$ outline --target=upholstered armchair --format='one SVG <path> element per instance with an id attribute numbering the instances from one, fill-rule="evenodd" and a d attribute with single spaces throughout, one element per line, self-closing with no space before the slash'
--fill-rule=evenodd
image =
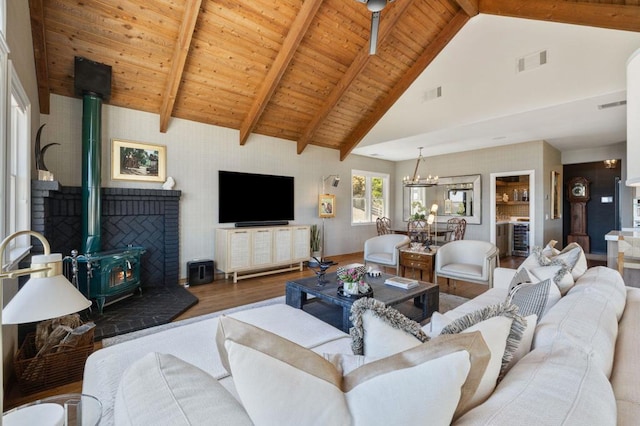
<path id="1" fill-rule="evenodd" d="M 409 244 L 410 240 L 408 236 L 400 234 L 387 234 L 371 238 L 365 241 L 364 248 L 364 258 L 365 266 L 370 263 L 385 266 L 395 267 L 397 276 L 399 269 L 399 249 Z"/>
<path id="2" fill-rule="evenodd" d="M 486 241 L 472 240 L 456 240 L 448 243 L 437 249 L 435 261 L 435 270 L 436 282 L 438 277 L 442 277 L 447 278 L 447 285 L 449 285 L 449 279 L 453 279 L 455 288 L 455 280 L 460 280 L 470 282 L 484 284 L 493 287 L 493 272 L 497 265 L 499 250 L 494 244 Z"/>

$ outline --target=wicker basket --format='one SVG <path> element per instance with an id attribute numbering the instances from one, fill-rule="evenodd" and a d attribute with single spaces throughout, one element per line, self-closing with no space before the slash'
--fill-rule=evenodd
<path id="1" fill-rule="evenodd" d="M 90 330 L 83 338 L 79 346 L 67 347 L 60 345 L 56 347 L 56 352 L 41 355 L 36 357 L 37 351 L 35 345 L 35 334 L 29 332 L 14 359 L 14 366 L 20 389 L 25 394 L 36 392 L 69 383 L 82 380 L 85 362 L 94 349 L 93 338 L 94 331 Z"/>

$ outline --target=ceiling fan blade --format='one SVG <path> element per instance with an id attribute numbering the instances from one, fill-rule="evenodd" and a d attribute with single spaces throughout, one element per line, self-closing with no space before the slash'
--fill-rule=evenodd
<path id="1" fill-rule="evenodd" d="M 370 46 L 370 55 L 375 55 L 377 50 L 378 31 L 380 19 L 380 12 L 372 12 L 371 23 Z"/>

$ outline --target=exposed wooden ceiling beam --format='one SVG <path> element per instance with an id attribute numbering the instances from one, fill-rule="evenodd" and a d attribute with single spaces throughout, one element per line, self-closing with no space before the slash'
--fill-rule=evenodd
<path id="1" fill-rule="evenodd" d="M 32 39 L 38 88 L 39 108 L 41 114 L 49 114 L 50 110 L 50 96 L 49 77 L 46 48 L 46 43 L 44 23 L 44 9 L 43 0 L 29 0 L 30 15 L 31 19 Z"/>
<path id="2" fill-rule="evenodd" d="M 301 154 L 306 147 L 311 141 L 313 135 L 323 121 L 330 113 L 366 65 L 367 65 L 371 58 L 369 51 L 369 44 L 366 44 L 359 52 L 349 68 L 334 88 L 321 108 L 316 114 L 304 131 L 297 143 L 297 153 Z M 391 32 L 398 20 L 413 1 L 414 0 L 407 0 L 402 2 L 397 2 L 381 20 L 378 38 L 378 45 L 381 45 L 385 39 Z"/>
<path id="3" fill-rule="evenodd" d="M 582 2 L 574 2 L 559 0 L 480 0 L 479 7 L 481 13 L 540 20 L 605 28 L 639 32 L 640 28 L 640 7 L 614 4 L 606 4 Z"/>
<path id="4" fill-rule="evenodd" d="M 243 121 L 240 127 L 240 145 L 244 145 L 256 125 L 291 61 L 323 1 L 324 0 L 306 0 L 303 4 L 292 25 L 283 43 L 283 45 L 273 63 L 255 99 L 252 104 L 248 114 Z"/>
<path id="5" fill-rule="evenodd" d="M 479 0 L 455 0 L 458 5 L 471 17 L 476 16 L 479 12 L 479 8 L 478 4 Z"/>
<path id="6" fill-rule="evenodd" d="M 185 11 L 181 22 L 180 31 L 172 58 L 171 66 L 164 92 L 163 100 L 160 112 L 160 132 L 164 133 L 167 131 L 169 120 L 171 116 L 182 77 L 193 34 L 199 13 L 202 0 L 185 1 Z"/>
<path id="7" fill-rule="evenodd" d="M 453 38 L 466 23 L 471 18 L 461 9 L 448 24 L 439 34 L 433 42 L 429 44 L 423 53 L 410 69 L 399 83 L 395 85 L 393 89 L 384 100 L 377 104 L 372 113 L 361 121 L 342 145 L 340 149 L 340 161 L 344 160 L 354 148 L 384 115 L 391 107 L 437 56 Z"/>

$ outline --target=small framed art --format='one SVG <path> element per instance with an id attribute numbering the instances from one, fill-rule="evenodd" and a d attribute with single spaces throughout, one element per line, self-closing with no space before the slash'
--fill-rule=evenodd
<path id="1" fill-rule="evenodd" d="M 164 182 L 166 179 L 166 147 L 162 145 L 157 145 L 147 144 L 124 140 L 112 139 L 112 158 L 111 177 L 115 180 L 123 180 L 153 182 Z"/>
<path id="2" fill-rule="evenodd" d="M 329 194 L 323 194 L 319 196 L 318 206 L 320 218 L 331 218 L 335 217 L 335 195 Z"/>

